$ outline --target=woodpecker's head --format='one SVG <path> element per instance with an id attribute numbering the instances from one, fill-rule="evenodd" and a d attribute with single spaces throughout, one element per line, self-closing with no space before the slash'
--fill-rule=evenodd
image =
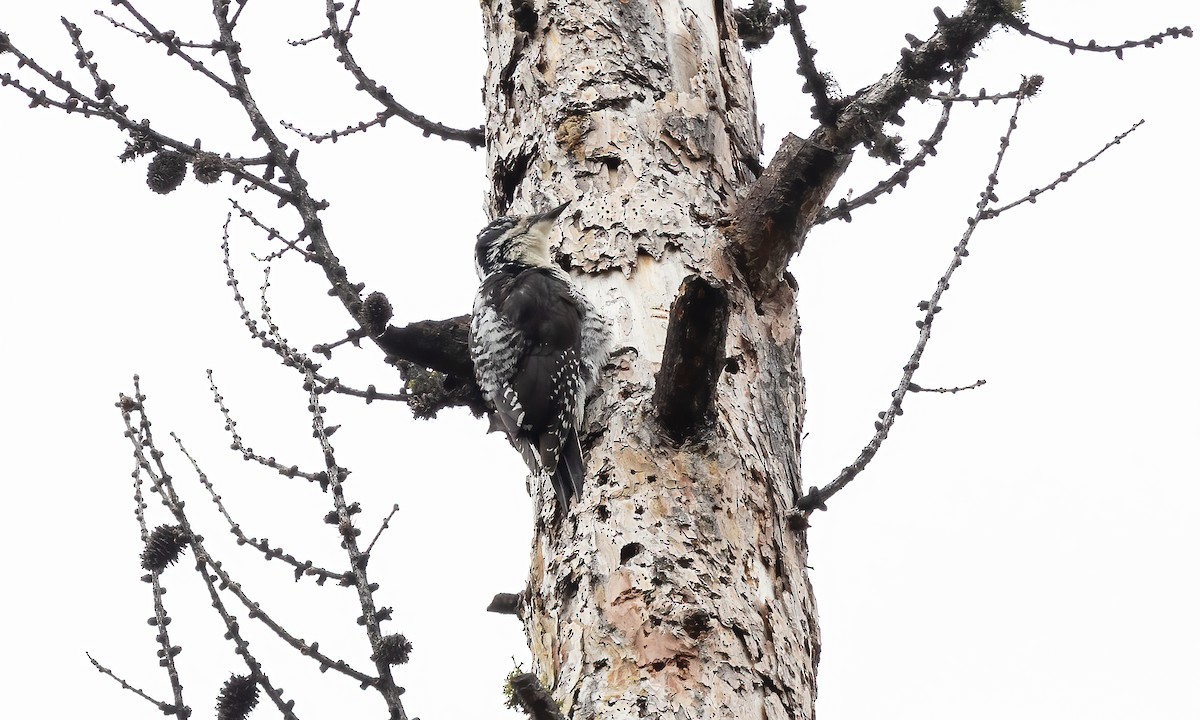
<path id="1" fill-rule="evenodd" d="M 494 220 L 478 234 L 475 255 L 477 274 L 483 279 L 505 265 L 518 265 L 538 267 L 548 267 L 552 265 L 549 250 L 549 232 L 554 222 L 570 203 L 565 203 L 546 212 L 527 216 L 506 216 Z"/>

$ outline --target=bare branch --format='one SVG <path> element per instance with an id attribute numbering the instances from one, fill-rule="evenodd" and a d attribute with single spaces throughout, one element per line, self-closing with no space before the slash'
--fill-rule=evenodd
<path id="1" fill-rule="evenodd" d="M 253 256 L 262 262 L 269 262 L 280 257 L 289 250 L 294 250 L 307 261 L 315 262 L 314 258 L 305 250 L 299 247 L 300 238 L 288 240 L 281 232 L 257 219 L 253 211 L 246 208 L 231 197 L 230 201 L 232 205 L 238 212 L 240 217 L 249 221 L 252 225 L 266 233 L 268 241 L 279 240 L 283 243 L 284 247 L 263 257 Z"/>
<path id="2" fill-rule="evenodd" d="M 835 128 L 818 128 L 813 135 L 838 151 L 847 152 L 879 133 L 885 123 L 893 122 L 904 105 L 915 97 L 928 97 L 930 84 L 950 81 L 954 68 L 966 62 L 976 46 L 997 26 L 1011 17 L 1004 4 L 995 0 L 969 0 L 960 15 L 949 17 L 937 10 L 938 24 L 936 32 L 927 40 L 918 42 L 901 50 L 901 58 L 893 70 L 875 83 L 859 91 L 841 112 Z"/>
<path id="3" fill-rule="evenodd" d="M 318 388 L 323 392 L 332 392 L 362 399 L 368 404 L 378 400 L 400 402 L 411 402 L 412 394 L 404 390 L 396 393 L 379 392 L 373 384 L 363 390 L 343 385 L 336 377 L 330 379 L 323 385 Z"/>
<path id="4" fill-rule="evenodd" d="M 390 326 L 377 340 L 378 345 L 389 355 L 399 359 L 407 360 L 427 368 L 455 376 L 466 382 L 473 382 L 473 365 L 470 359 L 467 343 L 470 315 L 462 315 L 439 321 L 430 320 L 415 322 L 402 327 Z"/>
<path id="5" fill-rule="evenodd" d="M 953 90 L 948 93 L 939 93 L 932 96 L 936 100 L 943 102 L 970 102 L 973 106 L 977 106 L 982 102 L 989 102 L 996 104 L 1003 100 L 1034 96 L 1040 89 L 1044 81 L 1044 77 L 1036 74 L 1024 79 L 1020 87 L 1014 90 L 1001 93 L 990 94 L 982 87 L 977 95 L 956 94 Z"/>
<path id="6" fill-rule="evenodd" d="M 994 219 L 1006 211 L 1025 203 L 1035 204 L 1039 195 L 1052 190 L 1071 179 L 1078 171 L 1097 160 L 1104 153 L 1119 143 L 1144 124 L 1145 120 L 1139 120 L 1128 129 L 1114 138 L 1094 154 L 1088 158 L 1080 162 L 1073 168 L 1060 174 L 1054 181 L 1042 187 L 1032 190 L 1020 199 L 998 208 L 990 208 L 981 219 L 986 220 Z"/>
<path id="7" fill-rule="evenodd" d="M 959 392 L 976 389 L 985 385 L 987 381 L 983 378 L 965 386 L 945 388 L 941 387 L 937 388 L 926 388 L 918 385 L 910 381 L 908 388 L 909 392 L 916 393 L 923 392 L 945 394 L 955 394 Z"/>
<path id="8" fill-rule="evenodd" d="M 184 45 L 175 35 L 173 31 L 162 32 L 132 5 L 129 0 L 112 0 L 113 4 L 122 7 L 139 22 L 153 40 L 165 46 L 169 55 L 177 55 L 195 71 L 200 73 L 216 84 L 232 96 L 237 98 L 235 86 L 225 79 L 217 75 L 201 62 L 193 57 L 183 49 Z M 207 49 L 220 49 L 220 44 L 215 41 L 209 45 L 201 46 Z"/>
<path id="9" fill-rule="evenodd" d="M 279 121 L 282 126 L 317 144 L 327 140 L 336 143 L 340 137 L 363 132 L 375 126 L 384 127 L 389 119 L 397 114 L 389 109 L 378 113 L 373 120 L 361 122 L 354 126 L 349 126 L 342 130 L 335 130 L 322 134 L 316 134 L 307 132 L 286 121 Z"/>
<path id="10" fill-rule="evenodd" d="M 816 50 L 812 48 L 807 39 L 800 17 L 805 8 L 795 4 L 794 0 L 784 0 L 791 33 L 797 50 L 798 58 L 798 71 L 806 80 L 803 90 L 813 96 L 812 117 L 823 126 L 834 126 L 837 120 L 837 112 L 831 102 L 828 93 L 828 80 L 817 68 L 814 61 Z"/>
<path id="11" fill-rule="evenodd" d="M 49 72 L 15 47 L 5 35 L 4 50 L 16 56 L 19 67 L 27 67 L 65 94 L 65 100 L 54 99 L 6 74 L 0 76 L 0 85 L 11 85 L 27 96 L 33 105 L 52 107 L 89 116 L 100 115 L 128 133 L 131 139 L 125 158 L 168 150 L 177 151 L 196 166 L 206 163 L 206 178 L 228 171 L 235 181 L 243 180 L 278 197 L 281 205 L 292 204 L 301 218 L 303 228 L 294 239 L 287 239 L 235 202 L 238 212 L 273 238 L 279 239 L 285 246 L 265 259 L 270 260 L 292 249 L 322 268 L 332 291 L 357 321 L 362 302 L 359 297 L 363 285 L 350 283 L 347 272 L 333 252 L 318 214 L 326 204 L 311 197 L 297 166 L 297 155 L 274 133 L 251 96 L 239 47 L 232 35 L 232 22 L 225 19 L 229 4 L 214 0 L 213 8 L 221 36 L 213 45 L 224 53 L 234 82 L 221 85 L 242 105 L 255 131 L 255 139 L 267 144 L 267 155 L 255 158 L 218 157 L 214 152 L 201 152 L 199 141 L 188 144 L 152 130 L 147 121 L 135 122 L 125 115 L 127 109 L 112 98 L 113 84 L 101 76 L 91 54 L 81 43 L 82 30 L 64 20 L 81 65 L 93 76 L 99 98 L 93 98 L 76 89 L 58 73 Z M 483 406 L 472 377 L 464 336 L 450 351 L 425 348 L 419 342 L 416 354 L 445 358 L 460 371 L 447 381 L 460 390 L 436 398 L 429 396 L 422 400 L 424 412 L 436 412 L 436 408 L 467 404 L 476 409 Z M 323 389 L 366 399 L 409 400 L 407 393 L 380 393 L 373 386 L 361 391 L 314 372 Z M 117 2 L 139 20 L 152 40 L 173 47 L 171 34 L 159 30 L 127 0 Z M 274 347 L 266 333 L 259 333 L 242 308 L 250 332 L 288 361 L 303 357 L 293 348 Z M 399 358 L 408 356 L 404 339 L 384 349 Z M 252 166 L 264 166 L 262 178 L 248 169 Z M 283 176 L 278 184 L 269 180 L 277 170 Z M 230 280 L 236 295 L 236 279 L 229 268 Z M 398 337 L 405 338 L 413 335 L 402 329 Z M 187 60 L 186 52 L 177 52 Z"/>
<path id="12" fill-rule="evenodd" d="M 101 10 L 93 10 L 93 14 L 104 19 L 116 28 L 124 30 L 148 43 L 155 42 L 171 47 L 175 45 L 188 48 L 214 50 L 216 45 L 212 41 L 204 43 L 177 40 L 171 30 L 158 37 L 148 32 L 140 31 L 120 21 Z"/>
<path id="13" fill-rule="evenodd" d="M 296 465 L 288 466 L 277 462 L 274 457 L 265 457 L 254 453 L 253 449 L 245 446 L 240 435 L 237 431 L 237 423 L 231 416 L 229 409 L 225 404 L 224 399 L 215 383 L 212 370 L 208 369 L 206 373 L 214 399 L 225 421 L 225 428 L 230 434 L 232 438 L 231 449 L 240 453 L 245 460 L 252 460 L 265 467 L 271 468 L 287 478 L 301 477 L 311 482 L 319 482 L 323 486 L 326 481 L 323 473 L 306 472 L 298 469 Z"/>
<path id="14" fill-rule="evenodd" d="M 197 561 L 196 568 L 208 590 L 212 605 L 221 617 L 227 629 L 226 637 L 235 644 L 236 652 L 247 666 L 251 674 L 271 699 L 286 720 L 299 720 L 292 711 L 293 701 L 285 701 L 280 690 L 275 688 L 263 671 L 261 665 L 250 651 L 248 642 L 241 636 L 239 623 L 227 610 L 215 584 L 215 577 L 206 572 L 209 566 L 221 573 L 218 563 L 214 566 L 198 535 L 192 532 L 189 519 L 184 512 L 182 503 L 162 462 L 163 454 L 155 446 L 150 422 L 145 411 L 145 395 L 141 392 L 139 378 L 134 375 L 134 395 L 131 399 L 123 396 L 119 405 L 126 428 L 126 435 L 133 445 L 134 456 L 139 468 L 149 478 L 164 504 L 176 519 L 187 538 Z M 140 419 L 135 429 L 131 416 L 134 411 L 139 413 Z M 140 483 L 140 473 L 134 481 Z M 222 582 L 230 583 L 227 577 Z"/>
<path id="15" fill-rule="evenodd" d="M 270 332 L 260 329 L 257 322 L 245 305 L 245 299 L 239 288 L 240 284 L 232 265 L 229 228 L 232 217 L 229 213 L 223 226 L 222 253 L 227 275 L 227 283 L 234 293 L 233 297 L 240 311 L 240 316 L 251 335 L 265 347 L 276 353 L 288 366 L 301 370 L 306 367 L 312 371 L 319 391 L 323 393 L 333 392 L 364 399 L 368 404 L 376 400 L 414 402 L 414 395 L 404 390 L 396 393 L 379 392 L 373 384 L 362 390 L 344 385 L 339 378 L 325 376 L 319 372 L 321 366 L 314 362 L 298 349 L 279 342 Z M 482 408 L 482 397 L 472 381 L 473 393 L 459 393 L 452 397 L 448 396 L 441 402 L 432 403 L 438 408 L 465 405 Z M 273 458 L 263 458 L 252 453 L 247 457 L 273 468 L 288 477 L 300 476 L 312 479 L 322 474 L 300 473 L 295 466 L 276 466 Z M 255 220 L 252 214 L 234 203 L 235 207 L 256 226 L 267 231 L 287 243 L 294 242 L 282 239 L 277 231 Z M 269 319 L 270 307 L 264 307 L 263 314 Z M 240 439 L 235 437 L 235 449 L 240 448 Z M 467 352 L 463 339 L 463 353 Z M 471 399 L 477 395 L 477 402 Z"/>
<path id="16" fill-rule="evenodd" d="M 847 466 L 830 482 L 818 490 L 814 487 L 797 504 L 796 510 L 803 518 L 816 509 L 824 509 L 828 500 L 861 473 L 876 455 L 899 415 L 903 414 L 902 405 L 905 396 L 912 388 L 912 379 L 930 339 L 935 316 L 941 309 L 939 302 L 942 296 L 950 288 L 950 279 L 968 253 L 967 246 L 993 199 L 999 172 L 1017 125 L 1017 119 L 1023 98 L 1018 98 L 1005 133 L 1001 138 L 995 162 L 973 216 L 967 219 L 967 227 L 954 250 L 954 258 L 940 279 L 930 299 L 919 304 L 918 308 L 926 314 L 916 323 L 919 331 L 917 344 L 903 370 L 898 387 L 893 391 L 891 403 L 875 424 L 876 432 L 851 465 Z"/>
<path id="17" fill-rule="evenodd" d="M 350 344 L 357 348 L 361 347 L 361 341 L 364 337 L 368 337 L 370 333 L 368 329 L 364 327 L 350 329 L 345 331 L 345 337 L 333 342 L 317 344 L 313 348 L 313 352 L 324 355 L 327 360 L 331 359 L 333 350 L 343 345 Z"/>
<path id="18" fill-rule="evenodd" d="M 183 648 L 172 645 L 168 628 L 170 621 L 163 598 L 165 592 L 160 579 L 162 567 L 151 570 L 143 579 L 151 584 L 155 615 L 148 620 L 158 631 L 156 639 L 160 646 L 157 652 L 160 664 L 167 673 L 172 690 L 174 702 L 173 707 L 178 720 L 186 720 L 191 711 L 184 703 L 181 683 L 174 658 Z M 145 517 L 146 502 L 143 493 L 142 469 L 150 471 L 144 457 L 135 457 L 137 464 L 133 472 L 135 513 L 143 546 L 147 546 L 151 537 Z M 130 423 L 130 410 L 137 410 L 144 420 L 139 427 L 144 436 L 149 433 L 149 425 L 145 420 L 142 397 L 139 388 L 132 400 L 123 394 L 117 404 L 133 440 L 133 429 Z M 182 537 L 187 537 L 189 532 L 185 526 Z M 164 495 L 163 502 L 168 502 Z M 135 389 L 137 380 L 135 375 Z"/>
<path id="19" fill-rule="evenodd" d="M 247 4 L 249 0 L 235 0 L 238 6 L 229 22 L 231 28 L 236 27 L 238 21 L 242 12 Z"/>
<path id="20" fill-rule="evenodd" d="M 791 256 L 800 250 L 808 232 L 837 180 L 845 171 L 854 148 L 867 142 L 876 146 L 872 151 L 890 157 L 896 155 L 894 143 L 883 132 L 884 124 L 897 121 L 899 111 L 913 97 L 929 97 L 931 84 L 952 79 L 951 69 L 964 63 L 975 47 L 995 27 L 1011 15 L 998 0 L 970 0 L 960 15 L 948 18 L 938 10 L 938 29 L 930 39 L 902 50 L 900 61 L 891 73 L 855 94 L 841 109 L 834 124 L 817 127 L 806 142 L 789 135 L 762 176 L 751 186 L 747 200 L 740 203 L 734 214 L 733 233 L 739 262 L 758 298 L 775 289 Z"/>
<path id="21" fill-rule="evenodd" d="M 202 539 L 192 532 L 189 520 L 183 510 L 183 505 L 176 493 L 170 476 L 162 465 L 163 454 L 154 447 L 144 409 L 144 399 L 137 385 L 138 410 L 142 418 L 135 432 L 130 420 L 126 420 L 127 430 L 132 433 L 136 457 L 166 505 L 189 538 L 192 549 L 197 561 L 197 569 L 205 579 L 215 597 L 216 587 L 206 569 L 210 569 L 221 582 L 221 588 L 230 592 L 249 610 L 251 618 L 260 621 L 278 637 L 301 654 L 317 660 L 324 669 L 332 668 L 368 686 L 375 684 L 375 679 L 354 669 L 341 660 L 335 660 L 319 652 L 317 643 L 310 644 L 293 636 L 245 594 L 241 587 L 205 549 Z M 229 614 L 222 613 L 231 632 L 237 628 L 237 622 Z M 156 473 L 145 461 L 146 450 L 159 468 Z M 251 672 L 260 672 L 261 668 L 256 663 L 250 666 Z"/>
<path id="22" fill-rule="evenodd" d="M 354 3 L 350 11 L 348 20 L 343 30 L 348 34 L 351 32 L 353 24 L 356 18 L 361 14 L 359 9 L 361 0 L 354 0 Z"/>
<path id="23" fill-rule="evenodd" d="M 119 683 L 122 688 L 129 691 L 153 704 L 165 715 L 175 715 L 186 719 L 190 713 L 190 708 L 180 708 L 169 703 L 157 700 L 142 690 L 130 684 L 111 670 L 100 663 L 88 653 L 85 653 L 91 663 L 98 671 Z"/>
<path id="24" fill-rule="evenodd" d="M 413 112 L 398 102 L 385 86 L 380 85 L 370 78 L 358 63 L 349 49 L 348 44 L 350 38 L 349 25 L 344 30 L 339 26 L 337 12 L 342 3 L 332 0 L 326 0 L 326 15 L 329 25 L 327 33 L 338 52 L 338 60 L 355 77 L 359 88 L 366 92 L 389 112 L 393 113 L 423 131 L 424 136 L 434 135 L 446 140 L 454 140 L 464 142 L 474 149 L 484 145 L 484 135 L 482 127 L 462 130 L 449 127 Z M 358 13 L 358 4 L 351 11 L 350 23 Z"/>
<path id="25" fill-rule="evenodd" d="M 334 507 L 327 519 L 337 527 L 350 562 L 353 584 L 357 591 L 362 612 L 359 622 L 365 629 L 372 648 L 378 649 L 384 646 L 384 637 L 380 629 L 380 622 L 390 617 L 390 609 L 377 609 L 374 600 L 375 585 L 370 582 L 366 572 L 368 557 L 358 547 L 357 538 L 361 531 L 354 527 L 352 516 L 356 512 L 345 501 L 343 482 L 349 471 L 337 464 L 324 419 L 324 408 L 320 403 L 320 396 L 316 390 L 310 390 L 309 405 L 311 411 L 314 434 L 323 451 Z M 408 720 L 399 696 L 405 691 L 396 684 L 391 671 L 391 661 L 407 662 L 407 651 L 401 659 L 377 651 L 373 657 L 378 675 L 374 685 L 383 697 L 394 720 Z M 315 379 L 310 370 L 306 375 L 311 387 L 315 385 Z"/>
<path id="26" fill-rule="evenodd" d="M 347 573 L 336 573 L 316 566 L 310 561 L 300 561 L 293 556 L 283 552 L 281 548 L 271 546 L 267 538 L 259 539 L 246 536 L 238 523 L 234 522 L 213 484 L 194 458 L 187 450 L 179 437 L 172 433 L 170 435 L 186 458 L 190 461 L 199 481 L 209 493 L 211 499 L 237 539 L 237 545 L 249 545 L 263 553 L 267 561 L 277 558 L 294 568 L 295 581 L 299 581 L 302 576 L 316 576 L 316 585 L 324 585 L 327 580 L 334 580 L 343 585 L 348 585 Z"/>
<path id="27" fill-rule="evenodd" d="M 201 560 L 200 565 L 204 565 L 221 581 L 220 588 L 233 594 L 249 612 L 250 618 L 259 621 L 284 642 L 304 656 L 312 658 L 319 663 L 322 671 L 332 669 L 358 681 L 365 687 L 377 685 L 376 679 L 352 667 L 342 660 L 336 660 L 319 651 L 319 642 L 308 643 L 290 633 L 261 608 L 260 604 L 251 599 L 237 582 L 223 569 L 222 564 L 214 560 L 201 546 L 196 556 Z M 207 574 L 207 570 L 201 569 L 203 573 Z"/>
<path id="28" fill-rule="evenodd" d="M 940 117 L 929 137 L 919 142 L 920 150 L 890 177 L 882 181 L 869 191 L 855 198 L 840 200 L 836 206 L 822 208 L 813 224 L 818 225 L 836 218 L 851 222 L 851 211 L 867 205 L 874 204 L 883 194 L 889 194 L 897 187 L 905 187 L 914 169 L 924 166 L 928 157 L 936 154 L 936 147 L 941 140 L 948 125 L 953 104 L 966 66 L 959 66 L 951 82 L 950 90 L 943 102 L 943 109 Z"/>
<path id="29" fill-rule="evenodd" d="M 408 400 L 407 393 L 390 394 L 377 392 L 372 384 L 364 391 L 345 386 L 335 377 L 328 377 L 318 372 L 321 366 L 314 362 L 298 349 L 278 341 L 272 332 L 262 330 L 245 305 L 245 299 L 239 289 L 240 283 L 233 268 L 231 260 L 229 226 L 233 216 L 229 213 L 223 226 L 222 253 L 227 275 L 227 284 L 233 291 L 234 300 L 240 311 L 240 317 L 251 335 L 265 347 L 276 353 L 288 366 L 299 369 L 308 368 L 312 370 L 321 392 L 334 392 L 363 398 L 370 402 L 377 399 L 386 400 Z M 263 307 L 263 314 L 269 318 L 269 307 Z M 293 475 L 300 474 L 289 468 Z M 267 227 L 257 222 L 257 226 Z M 265 292 L 266 284 L 261 289 Z"/>
<path id="30" fill-rule="evenodd" d="M 380 528 L 364 552 L 364 555 L 369 557 L 374 546 L 382 535 L 384 531 L 390 527 L 390 522 L 399 509 L 398 504 L 394 504 L 392 510 L 383 521 Z"/>
<path id="31" fill-rule="evenodd" d="M 199 141 L 186 143 L 153 130 L 147 120 L 135 121 L 127 116 L 128 107 L 117 103 L 113 97 L 114 84 L 100 75 L 92 52 L 85 48 L 81 41 L 82 29 L 64 19 L 63 24 L 71 38 L 80 67 L 87 70 L 95 84 L 95 98 L 84 94 L 63 78 L 61 71 L 52 73 L 7 40 L 4 48 L 18 58 L 18 67 L 27 67 L 67 95 L 60 101 L 48 98 L 45 93 L 23 83 L 7 73 L 0 75 L 0 86 L 12 86 L 31 98 L 31 106 L 56 107 L 69 114 L 77 113 L 85 117 L 100 116 L 113 123 L 131 138 L 130 147 L 121 159 L 131 159 L 135 156 L 170 149 L 181 153 L 195 163 L 217 158 L 220 171 L 229 172 L 236 180 L 243 180 L 280 198 L 290 197 L 289 191 L 249 171 L 247 167 L 268 164 L 270 158 L 218 157 L 213 153 L 201 152 Z"/>
<path id="32" fill-rule="evenodd" d="M 1123 59 L 1123 50 L 1144 47 L 1151 48 L 1164 42 L 1166 38 L 1177 39 L 1181 36 L 1191 38 L 1193 34 L 1191 27 L 1187 26 L 1180 28 L 1171 27 L 1164 31 L 1140 40 L 1127 41 L 1114 45 L 1101 45 L 1094 39 L 1081 44 L 1072 39 L 1064 41 L 1036 31 L 1031 28 L 1028 23 L 1012 17 L 1005 24 L 1024 35 L 1038 39 L 1049 44 L 1066 48 L 1073 55 L 1077 51 L 1082 51 L 1102 53 L 1114 53 L 1118 59 Z"/>
<path id="33" fill-rule="evenodd" d="M 798 252 L 824 201 L 849 164 L 850 156 L 789 134 L 764 172 L 750 188 L 748 195 L 738 204 L 730 230 L 734 235 L 738 260 L 756 296 L 761 297 L 773 290 L 781 280 L 783 271 L 791 257 Z"/>
<path id="34" fill-rule="evenodd" d="M 240 45 L 234 41 L 232 27 L 226 17 L 229 5 L 221 0 L 212 0 L 214 16 L 217 22 L 222 46 L 233 77 L 237 93 L 231 93 L 240 103 L 255 130 L 255 138 L 260 139 L 266 144 L 273 164 L 283 175 L 283 180 L 292 192 L 280 201 L 292 205 L 300 216 L 303 226 L 300 238 L 309 240 L 308 250 L 311 254 L 311 259 L 321 267 L 331 287 L 331 294 L 337 297 L 354 317 L 361 303 L 358 295 L 363 287 L 349 283 L 347 271 L 333 252 L 318 214 L 325 207 L 325 203 L 316 201 L 309 193 L 307 181 L 298 170 L 298 151 L 289 152 L 287 144 L 280 139 L 257 105 L 249 88 L 246 68 L 241 58 Z"/>

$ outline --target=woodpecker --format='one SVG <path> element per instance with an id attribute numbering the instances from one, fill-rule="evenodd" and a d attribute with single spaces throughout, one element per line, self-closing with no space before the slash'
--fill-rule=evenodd
<path id="1" fill-rule="evenodd" d="M 477 381 L 492 410 L 493 425 L 503 429 L 513 446 L 519 451 L 532 474 L 549 476 L 560 507 L 566 512 L 572 499 L 583 493 L 584 473 L 579 434 L 586 397 L 608 352 L 609 334 L 606 322 L 564 271 L 550 260 L 549 231 L 568 204 L 564 204 L 543 213 L 517 217 L 502 217 L 488 224 L 477 236 L 474 261 L 481 283 L 474 302 L 469 339 L 469 347 Z"/>

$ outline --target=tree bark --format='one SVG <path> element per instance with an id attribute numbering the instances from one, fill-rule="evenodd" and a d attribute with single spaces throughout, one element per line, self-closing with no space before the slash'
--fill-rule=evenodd
<path id="1" fill-rule="evenodd" d="M 751 289 L 738 267 L 721 224 L 755 176 L 762 147 L 749 75 L 727 4 L 686 0 L 572 0 L 534 4 L 541 14 L 532 19 L 525 3 L 519 24 L 504 1 L 490 0 L 483 5 L 489 67 L 484 86 L 491 214 L 528 212 L 571 201 L 559 224 L 559 252 L 578 282 L 613 324 L 616 348 L 588 408 L 583 434 L 588 478 L 585 494 L 563 518 L 544 479 L 534 489 L 536 535 L 524 618 L 537 674 L 569 717 L 812 718 L 819 644 L 816 611 L 807 573 L 805 536 L 789 527 L 787 516 L 800 494 L 799 448 L 804 406 L 793 286 L 788 281 Z M 673 305 L 685 278 L 694 275 L 725 291 L 729 320 L 707 421 L 678 443 L 659 424 L 653 400 Z"/>

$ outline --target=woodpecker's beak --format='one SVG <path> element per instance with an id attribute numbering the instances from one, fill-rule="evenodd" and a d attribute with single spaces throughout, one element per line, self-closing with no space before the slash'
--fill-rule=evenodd
<path id="1" fill-rule="evenodd" d="M 540 238 L 543 242 L 547 240 L 552 226 L 555 220 L 565 209 L 569 203 L 565 203 L 546 212 L 529 216 L 528 222 L 528 226 L 530 233 Z"/>
<path id="2" fill-rule="evenodd" d="M 531 218 L 534 223 L 548 222 L 554 220 L 561 215 L 570 203 L 569 201 L 548 211 L 535 215 Z"/>

